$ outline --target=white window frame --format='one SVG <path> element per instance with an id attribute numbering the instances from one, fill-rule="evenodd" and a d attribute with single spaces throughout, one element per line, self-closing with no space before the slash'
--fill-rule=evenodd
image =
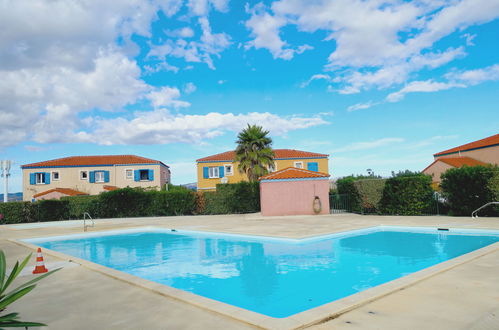
<path id="1" fill-rule="evenodd" d="M 134 170 L 129 168 L 125 169 L 125 179 L 128 180 L 133 180 L 134 178 Z M 129 177 L 128 175 L 128 171 L 130 171 L 131 175 Z"/>
<path id="2" fill-rule="evenodd" d="M 224 176 L 233 176 L 234 172 L 234 168 L 233 164 L 224 164 Z M 229 168 L 230 168 L 230 172 L 226 169 Z"/>
<path id="3" fill-rule="evenodd" d="M 79 176 L 80 180 L 88 181 L 89 179 L 89 172 L 86 170 L 82 170 L 79 172 L 80 174 Z M 86 173 L 86 177 L 84 178 L 82 177 L 82 173 Z"/>
<path id="4" fill-rule="evenodd" d="M 298 161 L 300 162 L 294 162 L 294 167 L 297 168 L 303 169 L 304 164 L 303 161 Z M 299 165 L 301 166 L 298 166 Z"/>
<path id="5" fill-rule="evenodd" d="M 207 176 L 211 179 L 215 178 L 219 178 L 220 177 L 219 168 L 218 166 L 214 167 L 209 167 L 209 176 Z"/>
<path id="6" fill-rule="evenodd" d="M 60 172 L 58 171 L 54 171 L 52 172 L 51 173 L 52 181 L 59 181 L 60 179 Z M 57 178 L 54 177 L 54 174 L 57 174 Z"/>
<path id="7" fill-rule="evenodd" d="M 105 181 L 105 176 L 104 171 L 95 171 L 94 176 L 95 174 L 95 183 L 104 183 Z"/>
<path id="8" fill-rule="evenodd" d="M 44 181 L 45 174 L 41 172 L 37 172 L 39 173 L 35 173 L 35 184 L 39 185 L 40 184 L 47 184 Z"/>

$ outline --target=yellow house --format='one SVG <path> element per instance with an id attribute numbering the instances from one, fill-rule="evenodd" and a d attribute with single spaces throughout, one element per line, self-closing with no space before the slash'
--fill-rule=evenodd
<path id="1" fill-rule="evenodd" d="M 234 150 L 202 158 L 197 160 L 197 189 L 200 191 L 212 191 L 216 189 L 216 185 L 220 183 L 235 183 L 247 180 L 246 174 L 239 172 L 238 168 L 239 162 L 234 162 L 235 154 Z M 301 168 L 329 174 L 328 167 L 328 155 L 318 153 L 289 149 L 274 149 L 274 159 L 275 167 L 268 170 L 272 172 L 289 167 Z"/>

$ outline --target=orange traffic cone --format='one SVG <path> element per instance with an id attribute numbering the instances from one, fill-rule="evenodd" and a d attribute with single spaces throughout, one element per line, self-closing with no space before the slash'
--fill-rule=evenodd
<path id="1" fill-rule="evenodd" d="M 41 248 L 38 248 L 37 253 L 36 264 L 33 274 L 37 274 L 44 273 L 48 272 L 48 269 L 45 267 L 43 257 L 41 252 Z"/>

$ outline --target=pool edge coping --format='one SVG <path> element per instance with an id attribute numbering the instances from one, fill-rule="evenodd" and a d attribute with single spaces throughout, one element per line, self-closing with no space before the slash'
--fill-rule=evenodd
<path id="1" fill-rule="evenodd" d="M 314 308 L 283 318 L 276 318 L 238 307 L 166 285 L 158 283 L 86 260 L 82 259 L 60 252 L 44 248 L 45 253 L 54 257 L 81 265 L 86 268 L 126 283 L 146 289 L 154 293 L 185 303 L 193 305 L 206 311 L 220 315 L 239 322 L 260 328 L 269 329 L 301 329 L 324 323 L 350 311 L 396 292 L 417 284 L 422 281 L 499 250 L 499 241 L 492 244 L 393 280 Z M 381 227 L 422 228 L 434 229 L 438 227 L 426 226 L 419 227 L 378 225 L 360 228 L 346 231 L 363 231 Z M 8 239 L 6 240 L 36 251 L 38 246 L 27 241 L 26 237 L 21 239 Z M 274 238 L 281 239 L 285 237 L 237 234 L 225 232 L 217 232 L 196 230 L 208 234 L 214 234 L 219 233 L 234 236 L 251 236 L 261 238 Z M 160 226 L 138 226 L 130 229 L 130 231 L 137 231 L 153 228 L 170 229 Z M 343 233 L 339 232 L 320 235 L 309 236 L 303 239 L 316 238 Z M 456 230 L 487 231 L 497 231 L 499 230 L 452 228 Z M 129 231 L 124 230 L 104 230 L 101 232 L 117 232 Z M 287 238 L 287 240 L 298 241 L 302 239 Z M 179 230 L 183 232 L 192 232 L 192 230 Z M 37 238 L 46 238 L 55 236 L 39 237 Z M 70 234 L 64 236 L 74 236 Z"/>

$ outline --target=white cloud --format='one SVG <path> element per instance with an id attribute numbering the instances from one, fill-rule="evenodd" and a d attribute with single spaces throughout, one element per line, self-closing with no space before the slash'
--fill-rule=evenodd
<path id="1" fill-rule="evenodd" d="M 314 74 L 306 81 L 301 84 L 300 85 L 301 88 L 307 87 L 312 81 L 317 80 L 322 80 L 331 81 L 331 76 L 327 74 Z"/>
<path id="2" fill-rule="evenodd" d="M 225 13 L 228 9 L 228 0 L 188 0 L 187 5 L 191 13 L 198 16 L 206 16 L 209 12 L 212 7 L 217 10 Z"/>
<path id="3" fill-rule="evenodd" d="M 445 82 L 436 82 L 432 80 L 428 80 L 426 81 L 415 81 L 411 82 L 398 91 L 390 94 L 385 98 L 389 102 L 396 102 L 400 101 L 404 98 L 406 94 L 410 93 L 421 92 L 434 92 L 438 91 L 445 90 L 457 87 L 467 87 L 462 84 L 451 83 Z"/>
<path id="4" fill-rule="evenodd" d="M 219 80 L 216 82 L 220 85 L 224 84 L 228 81 L 226 80 Z"/>
<path id="5" fill-rule="evenodd" d="M 197 88 L 194 83 L 190 82 L 188 82 L 188 83 L 184 85 L 183 90 L 185 94 L 190 94 L 196 91 L 197 89 Z"/>
<path id="6" fill-rule="evenodd" d="M 464 38 L 467 46 L 473 46 L 475 45 L 473 41 L 477 35 L 475 34 L 466 33 L 462 35 L 461 38 Z"/>
<path id="7" fill-rule="evenodd" d="M 198 23 L 202 31 L 200 38 L 197 42 L 196 40 L 187 41 L 181 38 L 175 40 L 169 39 L 160 44 L 150 43 L 150 49 L 147 55 L 147 59 L 159 59 L 165 62 L 169 56 L 177 58 L 182 58 L 187 62 L 206 63 L 210 69 L 215 69 L 212 56 L 219 57 L 221 53 L 231 45 L 230 37 L 225 33 L 213 33 L 208 20 L 206 17 L 199 17 Z"/>
<path id="8" fill-rule="evenodd" d="M 293 58 L 295 54 L 300 54 L 307 50 L 314 49 L 309 44 L 301 45 L 294 49 L 288 46 L 288 44 L 281 39 L 279 30 L 287 23 L 286 19 L 280 16 L 272 15 L 267 12 L 263 3 L 260 3 L 251 8 L 246 4 L 246 11 L 251 14 L 251 18 L 245 22 L 246 27 L 251 31 L 251 36 L 255 38 L 245 44 L 245 49 L 253 48 L 258 49 L 264 48 L 270 51 L 274 58 L 289 60 Z"/>
<path id="9" fill-rule="evenodd" d="M 369 101 L 368 102 L 362 103 L 358 103 L 348 107 L 347 110 L 349 112 L 366 109 L 370 108 L 380 103 Z"/>
<path id="10" fill-rule="evenodd" d="M 494 81 L 499 80 L 499 64 L 495 64 L 484 68 L 457 72 L 452 72 L 446 75 L 446 78 L 452 81 L 457 81 L 469 85 L 475 85 L 483 82 L 490 81 Z"/>
<path id="11" fill-rule="evenodd" d="M 112 119 L 101 119 L 95 121 L 96 129 L 88 132 L 81 131 L 72 135 L 71 140 L 77 142 L 89 142 L 107 145 L 120 144 L 162 144 L 176 142 L 199 143 L 223 134 L 228 131 L 237 132 L 248 124 L 258 124 L 270 130 L 271 134 L 279 136 L 293 130 L 303 129 L 328 123 L 321 116 L 303 117 L 298 116 L 284 117 L 269 113 L 256 113 L 238 114 L 228 113 L 224 114 L 212 112 L 205 115 L 195 115 L 173 114 L 168 109 L 159 109 L 152 111 L 137 112 L 133 119 L 118 118 Z"/>
<path id="12" fill-rule="evenodd" d="M 270 9 L 258 4 L 250 12 L 251 16 L 246 24 L 252 31 L 253 39 L 247 44 L 252 47 L 268 49 L 275 58 L 291 59 L 293 46 L 288 43 L 282 31 L 289 25 L 294 25 L 299 32 L 312 33 L 319 31 L 327 33 L 326 41 L 335 39 L 325 70 L 339 72 L 339 87 L 331 89 L 341 93 L 350 94 L 373 88 L 386 88 L 406 82 L 413 72 L 417 72 L 423 69 L 434 69 L 466 54 L 463 47 L 451 48 L 443 52 L 429 53 L 437 41 L 454 32 L 472 25 L 482 24 L 499 17 L 499 2 L 495 0 L 415 1 L 343 0 L 332 1 L 281 0 L 272 2 Z M 466 38 L 466 45 L 471 45 L 472 36 Z"/>
<path id="13" fill-rule="evenodd" d="M 186 38 L 190 38 L 194 36 L 194 31 L 189 27 L 185 27 L 181 28 L 173 30 L 166 30 L 164 31 L 167 36 L 173 37 Z"/>
<path id="14" fill-rule="evenodd" d="M 378 140 L 363 142 L 355 142 L 341 148 L 336 149 L 331 152 L 332 153 L 347 152 L 372 149 L 386 146 L 389 145 L 396 144 L 406 141 L 402 138 L 383 138 Z"/>
<path id="15" fill-rule="evenodd" d="M 160 88 L 157 90 L 153 91 L 146 95 L 146 98 L 150 100 L 154 108 L 167 107 L 172 107 L 177 108 L 182 107 L 186 107 L 190 106 L 190 103 L 183 101 L 177 99 L 180 97 L 180 92 L 177 88 L 165 86 Z"/>

